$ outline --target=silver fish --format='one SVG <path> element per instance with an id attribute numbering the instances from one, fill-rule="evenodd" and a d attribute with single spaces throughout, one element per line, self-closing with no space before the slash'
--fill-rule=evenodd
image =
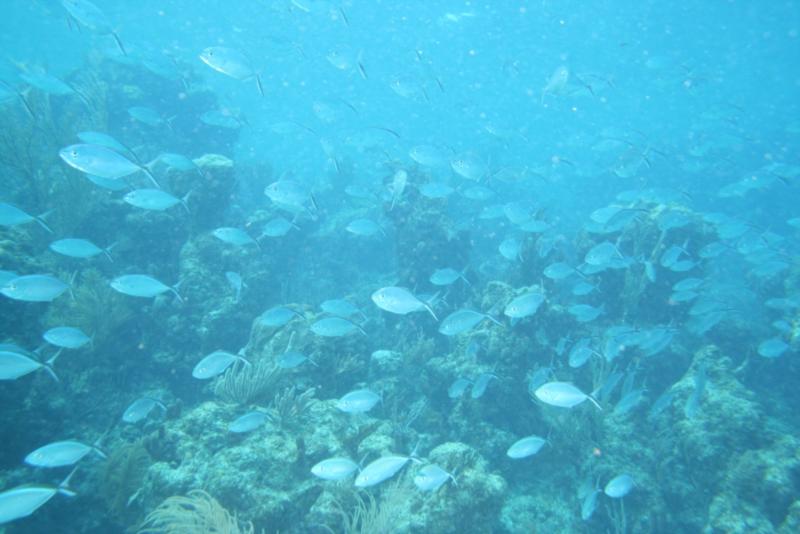
<path id="1" fill-rule="evenodd" d="M 12 227 L 23 224 L 35 221 L 43 228 L 52 234 L 52 231 L 44 221 L 45 214 L 38 216 L 32 216 L 15 206 L 0 201 L 0 226 Z"/>
<path id="2" fill-rule="evenodd" d="M 537 454 L 547 442 L 547 440 L 538 436 L 533 435 L 521 439 L 512 444 L 507 451 L 507 456 L 513 459 L 522 459 Z"/>
<path id="3" fill-rule="evenodd" d="M 189 209 L 185 199 L 180 199 L 160 189 L 146 189 L 138 189 L 131 191 L 123 196 L 123 200 L 128 204 L 138 208 L 155 211 L 163 211 L 181 203 L 188 213 Z"/>
<path id="4" fill-rule="evenodd" d="M 348 413 L 364 413 L 372 409 L 381 399 L 379 395 L 368 389 L 359 389 L 346 394 L 337 401 L 336 405 L 339 410 Z"/>
<path id="5" fill-rule="evenodd" d="M 58 486 L 36 485 L 30 485 L 20 486 L 0 493 L 0 524 L 4 524 L 17 519 L 29 516 L 45 504 L 58 493 L 72 497 L 77 494 L 69 488 L 69 482 L 75 471 L 74 469 Z"/>
<path id="6" fill-rule="evenodd" d="M 429 492 L 433 492 L 437 490 L 450 479 L 456 484 L 456 481 L 454 476 L 435 464 L 430 464 L 421 468 L 414 477 L 413 481 L 416 487 L 422 491 Z"/>
<path id="7" fill-rule="evenodd" d="M 220 350 L 217 350 L 206 356 L 197 363 L 193 369 L 192 374 L 194 378 L 205 380 L 218 376 L 224 372 L 237 360 L 242 362 L 247 366 L 251 366 L 250 362 L 241 356 Z"/>
<path id="8" fill-rule="evenodd" d="M 221 227 L 213 230 L 212 235 L 223 242 L 237 246 L 254 245 L 258 246 L 260 249 L 258 242 L 248 235 L 245 231 L 238 228 L 230 227 Z"/>
<path id="9" fill-rule="evenodd" d="M 57 347 L 69 349 L 77 349 L 87 344 L 92 342 L 92 338 L 86 335 L 83 331 L 75 327 L 61 326 L 48 329 L 43 335 L 43 339 L 47 342 Z"/>
<path id="10" fill-rule="evenodd" d="M 84 173 L 106 179 L 117 180 L 131 175 L 137 172 L 144 172 L 155 186 L 159 187 L 158 182 L 147 167 L 130 160 L 125 156 L 105 146 L 88 144 L 75 144 L 63 148 L 58 152 L 61 159 L 70 166 Z"/>
<path id="11" fill-rule="evenodd" d="M 54 380 L 59 381 L 59 380 L 53 369 L 53 365 L 61 352 L 60 350 L 45 362 L 41 362 L 26 354 L 10 350 L 0 350 L 0 380 L 14 380 L 43 368 Z"/>
<path id="12" fill-rule="evenodd" d="M 48 468 L 61 467 L 75 464 L 91 452 L 94 452 L 103 459 L 107 458 L 106 454 L 94 445 L 89 445 L 73 440 L 65 440 L 51 443 L 43 446 L 33 451 L 26 456 L 24 461 L 29 465 Z"/>
<path id="13" fill-rule="evenodd" d="M 166 412 L 167 408 L 161 401 L 150 397 L 143 397 L 136 400 L 127 407 L 122 416 L 122 420 L 127 423 L 133 424 L 143 420 L 149 415 L 154 408 L 158 407 L 164 412 Z"/>
<path id="14" fill-rule="evenodd" d="M 461 309 L 450 314 L 441 321 L 438 331 L 443 334 L 449 336 L 458 335 L 467 332 L 471 330 L 485 319 L 489 319 L 496 324 L 502 326 L 502 324 L 489 314 L 485 314 L 471 309 Z"/>
<path id="15" fill-rule="evenodd" d="M 325 337 L 341 337 L 357 331 L 366 336 L 366 332 L 358 325 L 350 320 L 340 317 L 326 317 L 311 324 L 310 328 L 313 333 Z"/>
<path id="16" fill-rule="evenodd" d="M 356 478 L 354 485 L 359 488 L 370 487 L 378 484 L 392 477 L 404 467 L 412 458 L 400 456 L 385 456 L 372 462 L 363 469 Z"/>
<path id="17" fill-rule="evenodd" d="M 373 301 L 379 308 L 392 313 L 403 315 L 414 312 L 427 310 L 438 322 L 438 319 L 430 304 L 419 299 L 406 289 L 398 287 L 384 287 L 374 292 L 371 297 Z"/>
<path id="18" fill-rule="evenodd" d="M 73 258 L 86 259 L 96 256 L 100 254 L 105 254 L 108 259 L 113 262 L 110 252 L 110 247 L 106 249 L 102 249 L 90 241 L 85 239 L 73 238 L 67 238 L 54 241 L 50 243 L 49 248 L 56 253 Z"/>
<path id="19" fill-rule="evenodd" d="M 0 293 L 12 299 L 17 300 L 31 302 L 50 302 L 71 288 L 69 285 L 50 275 L 43 275 L 35 274 L 20 276 L 9 281 L 0 289 Z"/>
<path id="20" fill-rule="evenodd" d="M 119 276 L 110 282 L 111 287 L 118 292 L 126 295 L 144 298 L 153 298 L 170 290 L 180 302 L 184 302 L 182 298 L 175 287 L 171 287 L 164 284 L 156 279 L 146 275 L 140 274 L 133 274 Z"/>
<path id="21" fill-rule="evenodd" d="M 238 80 L 243 81 L 254 79 L 257 85 L 260 95 L 264 97 L 264 92 L 260 77 L 255 71 L 247 57 L 239 50 L 227 47 L 215 46 L 206 48 L 200 53 L 199 58 L 212 69 Z"/>
<path id="22" fill-rule="evenodd" d="M 268 419 L 268 415 L 261 411 L 251 411 L 239 417 L 229 424 L 228 431 L 232 433 L 243 433 L 250 432 L 263 425 Z"/>
<path id="23" fill-rule="evenodd" d="M 325 480 L 336 481 L 346 478 L 358 470 L 359 466 L 354 462 L 347 458 L 336 458 L 336 457 L 320 461 L 311 468 L 311 473 L 316 476 Z"/>
<path id="24" fill-rule="evenodd" d="M 598 409 L 603 410 L 596 400 L 592 397 L 584 393 L 572 384 L 565 382 L 547 382 L 534 391 L 536 398 L 548 405 L 566 408 L 571 408 L 582 403 L 589 399 Z"/>

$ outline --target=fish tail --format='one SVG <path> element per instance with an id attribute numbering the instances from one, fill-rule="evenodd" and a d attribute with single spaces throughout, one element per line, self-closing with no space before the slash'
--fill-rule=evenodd
<path id="1" fill-rule="evenodd" d="M 186 303 L 185 302 L 175 287 L 171 287 L 170 290 L 176 297 L 178 301 L 182 304 Z"/>
<path id="2" fill-rule="evenodd" d="M 587 398 L 596 406 L 598 410 L 603 411 L 602 407 L 601 406 L 597 400 L 591 395 L 587 395 Z"/>
<path id="3" fill-rule="evenodd" d="M 260 76 L 259 74 L 255 74 L 255 79 L 259 93 L 261 97 L 264 97 L 265 95 L 263 87 Z"/>

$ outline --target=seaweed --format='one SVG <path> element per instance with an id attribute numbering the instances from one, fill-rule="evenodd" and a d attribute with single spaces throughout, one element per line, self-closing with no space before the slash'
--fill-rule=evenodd
<path id="1" fill-rule="evenodd" d="M 241 522 L 215 499 L 203 490 L 192 490 L 185 496 L 172 496 L 167 498 L 154 510 L 148 514 L 138 531 L 139 534 L 251 534 L 255 532 L 252 522 Z"/>
<path id="2" fill-rule="evenodd" d="M 100 478 L 101 494 L 113 516 L 120 522 L 128 522 L 135 513 L 135 509 L 131 508 L 130 505 L 137 495 L 152 460 L 141 439 L 118 447 L 110 454 Z"/>

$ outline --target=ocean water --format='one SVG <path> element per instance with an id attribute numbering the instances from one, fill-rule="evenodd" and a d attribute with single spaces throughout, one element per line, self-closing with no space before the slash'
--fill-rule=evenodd
<path id="1" fill-rule="evenodd" d="M 6 0 L 2 4 L 0 90 L 0 533 L 21 533 L 794 533 L 800 531 L 800 363 L 800 5 L 795 1 L 601 2 L 211 0 Z"/>

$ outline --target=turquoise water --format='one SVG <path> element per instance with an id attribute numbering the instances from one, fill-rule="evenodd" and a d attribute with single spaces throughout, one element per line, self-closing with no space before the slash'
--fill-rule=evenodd
<path id="1" fill-rule="evenodd" d="M 0 343 L 0 533 L 226 532 L 503 533 L 797 532 L 800 528 L 800 470 L 797 414 L 800 334 L 799 5 L 795 2 L 704 2 L 689 6 L 649 2 L 406 2 L 240 1 L 9 0 L 3 4 L 0 74 Z"/>

